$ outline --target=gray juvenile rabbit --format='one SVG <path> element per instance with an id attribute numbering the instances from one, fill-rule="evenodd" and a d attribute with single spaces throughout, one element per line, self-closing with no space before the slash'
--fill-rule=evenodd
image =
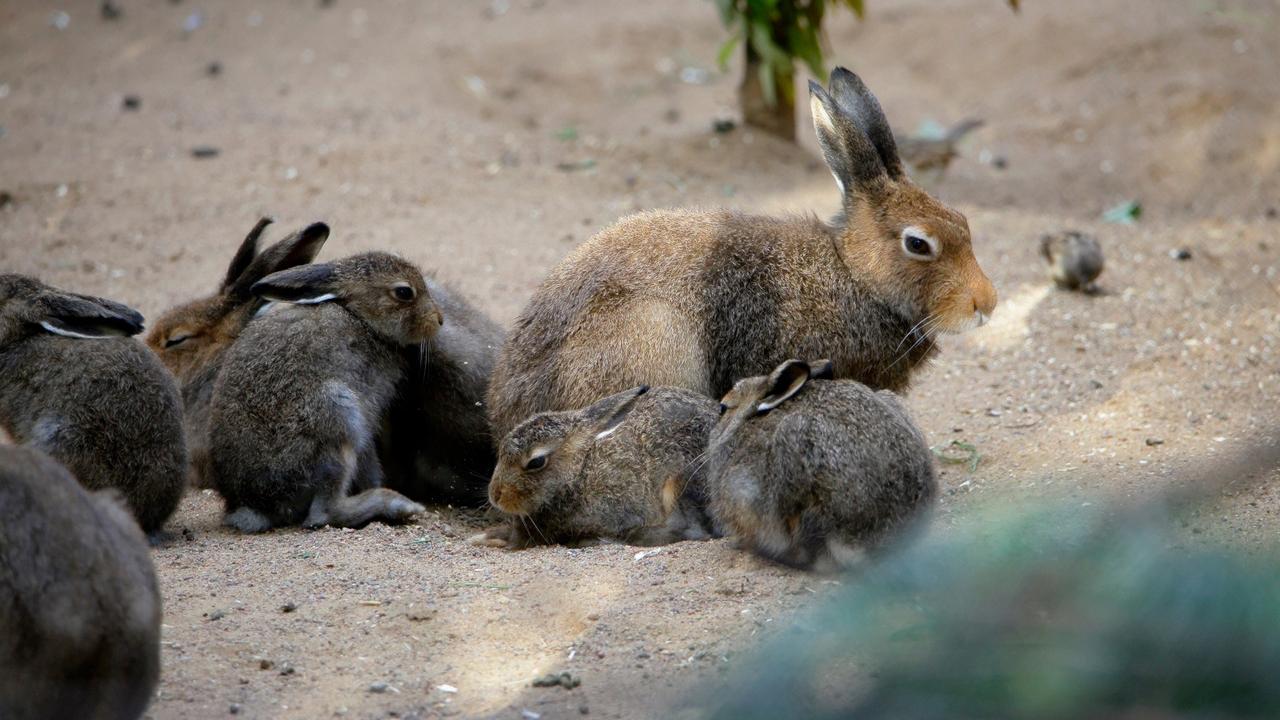
<path id="1" fill-rule="evenodd" d="M 1052 276 L 1058 286 L 1065 289 L 1077 290 L 1090 294 L 1098 292 L 1096 280 L 1103 271 L 1105 263 L 1101 247 L 1096 238 L 1076 231 L 1065 231 L 1059 233 L 1043 235 L 1041 239 L 1041 253 L 1050 266 Z"/>
<path id="2" fill-rule="evenodd" d="M 98 720 L 130 720 L 142 716 L 157 683 L 160 667 L 161 600 L 146 541 L 114 491 L 86 492 L 63 466 L 34 448 L 0 446 L 0 718 L 7 720 L 45 720 L 53 717 Z"/>
<path id="3" fill-rule="evenodd" d="M 489 381 L 504 334 L 499 326 L 455 291 L 429 276 L 426 281 L 429 294 L 447 320 L 421 354 L 416 348 L 409 352 L 410 368 L 390 421 L 390 451 L 392 467 L 387 472 L 388 485 L 419 501 L 473 506 L 481 504 L 496 461 L 485 401 Z"/>
<path id="4" fill-rule="evenodd" d="M 181 390 L 185 431 L 191 458 L 192 484 L 199 487 L 211 487 L 208 475 L 208 425 L 213 386 L 227 351 L 265 302 L 251 292 L 252 285 L 268 274 L 311 262 L 329 236 L 329 226 L 316 222 L 286 237 L 259 253 L 258 242 L 265 228 L 273 221 L 263 217 L 240 244 L 216 293 L 172 308 L 157 320 L 147 337 L 147 343 L 176 377 Z"/>
<path id="5" fill-rule="evenodd" d="M 301 266 L 272 274 L 253 285 L 253 293 L 279 304 L 248 325 L 228 352 L 213 391 L 210 432 L 210 465 L 215 486 L 226 500 L 227 523 L 247 533 L 287 524 L 359 526 L 374 520 L 405 521 L 424 507 L 380 485 L 384 484 L 377 443 L 389 408 L 406 370 L 405 347 L 425 344 L 444 322 L 417 267 L 395 256 L 375 251 L 328 263 Z"/>
<path id="6" fill-rule="evenodd" d="M 605 398 L 579 411 L 541 413 L 520 424 L 503 439 L 489 492 L 493 506 L 510 515 L 508 526 L 488 534 L 499 543 L 518 549 L 541 543 L 573 543 L 607 538 L 637 545 L 658 545 L 685 539 L 704 539 L 713 533 L 706 513 L 704 457 L 708 435 L 716 420 L 715 401 L 684 389 L 640 386 Z"/>
<path id="7" fill-rule="evenodd" d="M 0 422 L 19 443 L 35 446 L 63 464 L 89 489 L 114 488 L 121 492 L 145 533 L 156 533 L 173 512 L 184 490 L 187 459 L 178 393 L 171 375 L 148 349 L 130 336 L 141 331 L 143 318 L 135 310 L 108 300 L 60 291 L 28 276 L 0 274 Z"/>
<path id="8" fill-rule="evenodd" d="M 811 82 L 811 105 L 820 146 L 842 194 L 842 211 L 831 225 L 810 216 L 772 218 L 729 211 L 673 211 L 645 213 L 621 220 L 572 252 L 544 281 L 516 322 L 502 352 L 490 387 L 490 415 L 497 438 L 534 413 L 580 407 L 599 397 L 639 384 L 682 387 L 719 398 L 737 379 L 767 372 L 787 357 L 829 357 L 836 376 L 895 390 L 907 387 L 912 372 L 932 355 L 937 334 L 967 330 L 985 322 L 996 306 L 996 291 L 975 260 L 966 218 L 928 195 L 911 181 L 903 169 L 890 128 L 875 97 L 855 74 L 837 67 L 827 90 Z"/>
<path id="9" fill-rule="evenodd" d="M 855 381 L 829 381 L 830 365 L 824 361 L 813 374 L 808 363 L 788 359 L 769 375 L 743 379 L 723 398 L 721 418 L 710 435 L 708 491 L 711 516 L 748 549 L 794 567 L 825 569 L 852 565 L 863 549 L 874 549 L 931 504 L 937 492 L 931 453 L 897 398 L 889 391 L 874 391 Z"/>

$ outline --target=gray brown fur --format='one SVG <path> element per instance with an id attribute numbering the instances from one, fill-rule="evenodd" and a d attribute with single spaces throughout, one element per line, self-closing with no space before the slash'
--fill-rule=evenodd
<path id="1" fill-rule="evenodd" d="M 187 458 L 179 395 L 172 377 L 146 347 L 130 336 L 142 330 L 142 318 L 135 311 L 109 300 L 60 291 L 28 276 L 0 275 L 0 422 L 19 443 L 36 447 L 62 463 L 90 490 L 112 488 L 121 492 L 145 533 L 158 532 L 179 503 L 185 484 Z"/>
<path id="2" fill-rule="evenodd" d="M 855 381 L 810 379 L 808 364 L 792 360 L 779 366 L 771 375 L 743 379 L 723 400 L 724 413 L 710 435 L 708 489 L 711 517 L 748 549 L 773 560 L 801 568 L 834 569 L 852 565 L 864 551 L 876 549 L 914 520 L 935 500 L 937 488 L 930 450 L 896 396 L 888 391 L 874 391 Z"/>
<path id="3" fill-rule="evenodd" d="M 388 485 L 419 501 L 472 506 L 482 504 L 495 462 L 495 444 L 490 431 L 485 400 L 489 382 L 504 335 L 501 328 L 460 294 L 429 276 L 426 287 L 447 321 L 428 344 L 425 354 L 410 350 L 410 368 L 390 423 L 390 452 L 395 469 L 388 468 Z"/>
<path id="4" fill-rule="evenodd" d="M 1097 292 L 1096 281 L 1104 269 L 1105 262 L 1101 247 L 1096 238 L 1076 231 L 1064 231 L 1059 233 L 1043 235 L 1041 239 L 1041 254 L 1050 265 L 1052 277 L 1057 285 L 1065 289 L 1078 290 L 1089 293 Z"/>
<path id="5" fill-rule="evenodd" d="M 417 266 L 385 253 L 366 253 L 334 262 L 301 266 L 270 275 L 254 285 L 254 293 L 279 303 L 248 325 L 228 353 L 215 386 L 211 409 L 210 456 L 213 482 L 226 501 L 228 524 L 248 533 L 299 523 L 312 527 L 328 524 L 353 527 L 375 520 L 403 522 L 424 508 L 396 492 L 384 487 L 377 445 L 391 403 L 406 371 L 405 349 L 426 343 L 443 321 Z M 406 286 L 414 291 L 411 300 L 397 299 L 395 293 Z"/>
<path id="6" fill-rule="evenodd" d="M 624 219 L 575 250 L 549 275 L 515 323 L 499 359 L 489 391 L 490 418 L 497 438 L 534 413 L 582 407 L 602 396 L 639 384 L 681 387 L 713 397 L 723 395 L 736 379 L 767 372 L 780 361 L 793 356 L 830 357 L 837 377 L 856 379 L 879 388 L 905 389 L 912 375 L 933 353 L 936 333 L 962 331 L 981 323 L 995 307 L 995 292 L 974 258 L 965 217 L 939 203 L 910 182 L 897 158 L 893 137 L 875 99 L 855 75 L 839 68 L 832 77 L 830 94 L 814 83 L 811 93 L 820 145 L 843 191 L 842 222 L 828 225 L 812 217 L 770 218 L 725 211 L 648 212 Z M 938 242 L 938 253 L 928 262 L 905 257 L 905 229 L 921 228 Z"/>
<path id="7" fill-rule="evenodd" d="M 114 491 L 88 493 L 65 468 L 34 448 L 0 446 L 0 716 L 8 720 L 44 720 L 51 717 L 93 720 L 132 720 L 142 715 L 157 684 L 160 667 L 161 600 L 146 541 Z"/>
<path id="8" fill-rule="evenodd" d="M 242 241 L 215 293 L 171 308 L 154 325 L 147 337 L 147 343 L 177 378 L 183 401 L 183 418 L 191 460 L 191 482 L 196 487 L 211 487 L 208 466 L 208 440 L 210 407 L 214 383 L 227 351 L 265 303 L 250 291 L 254 284 L 271 273 L 311 262 L 321 249 L 329 234 L 329 229 L 324 223 L 314 223 L 289 235 L 259 253 L 258 243 L 271 218 L 261 218 Z"/>
<path id="9" fill-rule="evenodd" d="M 496 534 L 511 548 L 554 543 L 579 543 L 603 538 L 639 545 L 657 545 L 688 539 L 704 539 L 714 534 L 705 509 L 705 453 L 707 438 L 716 418 L 716 402 L 699 394 L 676 388 L 647 389 L 642 386 L 614 394 L 578 411 L 542 413 L 523 422 L 503 439 L 490 490 L 492 505 L 509 514 L 508 526 Z M 534 457 L 543 457 L 545 464 L 538 470 L 526 467 Z"/>

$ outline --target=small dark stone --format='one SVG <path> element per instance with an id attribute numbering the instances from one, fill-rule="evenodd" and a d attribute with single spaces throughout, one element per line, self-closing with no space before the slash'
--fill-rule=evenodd
<path id="1" fill-rule="evenodd" d="M 581 715 L 588 715 L 590 711 L 588 705 L 580 705 L 578 709 Z"/>
<path id="2" fill-rule="evenodd" d="M 319 0 L 319 6 L 322 8 L 330 8 L 334 6 L 336 0 Z"/>
<path id="3" fill-rule="evenodd" d="M 192 542 L 195 540 L 195 536 L 192 530 L 189 528 L 184 527 L 182 530 L 182 534 L 184 538 L 187 542 Z"/>
<path id="4" fill-rule="evenodd" d="M 736 128 L 736 123 L 733 119 L 724 118 L 713 120 L 712 127 L 714 131 L 719 134 L 729 133 Z"/>
<path id="5" fill-rule="evenodd" d="M 279 671 L 279 675 L 283 676 L 287 676 L 295 674 L 296 670 L 292 665 L 286 663 L 281 666 Z"/>
<path id="6" fill-rule="evenodd" d="M 1275 207 L 1268 207 L 1265 212 L 1265 217 L 1268 219 L 1275 219 L 1280 218 L 1280 210 Z"/>
<path id="7" fill-rule="evenodd" d="M 191 149 L 191 153 L 194 158 L 204 159 L 217 157 L 221 152 L 218 148 L 211 146 L 197 146 Z"/>
<path id="8" fill-rule="evenodd" d="M 117 20 L 124 14 L 120 7 L 110 0 L 104 0 L 100 6 L 100 14 L 103 20 L 112 21 Z"/>
<path id="9" fill-rule="evenodd" d="M 995 156 L 992 160 L 992 165 L 995 169 L 1002 170 L 1007 169 L 1008 165 L 1008 159 L 1004 156 Z"/>
<path id="10" fill-rule="evenodd" d="M 279 608 L 282 613 L 290 613 L 294 612 L 297 608 L 296 604 L 291 602 L 287 602 Z"/>
<path id="11" fill-rule="evenodd" d="M 222 64 L 217 61 L 212 61 L 206 65 L 205 72 L 208 76 L 215 77 L 221 75 L 223 68 Z"/>
<path id="12" fill-rule="evenodd" d="M 1145 439 L 1145 444 L 1150 447 L 1158 446 L 1164 444 L 1164 440 L 1160 438 L 1156 437 L 1149 437 Z"/>
<path id="13" fill-rule="evenodd" d="M 0 191 L 0 208 L 4 208 L 14 203 L 14 196 L 8 191 Z"/>
<path id="14" fill-rule="evenodd" d="M 141 108 L 141 98 L 137 95 L 130 94 L 124 96 L 122 100 L 122 108 L 129 111 L 135 111 Z"/>
<path id="15" fill-rule="evenodd" d="M 664 118 L 667 122 L 672 123 L 679 122 L 681 116 L 679 110 L 675 108 L 670 108 L 664 114 Z"/>
<path id="16" fill-rule="evenodd" d="M 370 693 L 381 694 L 387 692 L 389 685 L 385 682 L 380 681 L 371 683 L 368 689 Z"/>
<path id="17" fill-rule="evenodd" d="M 260 670 L 269 670 L 274 666 L 274 662 L 266 658 L 260 660 L 259 665 Z"/>
<path id="18" fill-rule="evenodd" d="M 1192 254 L 1189 248 L 1177 248 L 1179 249 L 1170 250 L 1169 253 L 1170 257 L 1179 261 L 1186 261 L 1192 259 Z"/>
<path id="19" fill-rule="evenodd" d="M 240 704 L 236 703 L 230 703 L 228 710 L 230 714 L 235 715 L 239 714 L 242 708 Z"/>
<path id="20" fill-rule="evenodd" d="M 217 609 L 212 612 L 207 614 L 208 619 L 211 621 L 216 621 L 221 619 L 226 616 L 226 611 L 222 609 Z"/>

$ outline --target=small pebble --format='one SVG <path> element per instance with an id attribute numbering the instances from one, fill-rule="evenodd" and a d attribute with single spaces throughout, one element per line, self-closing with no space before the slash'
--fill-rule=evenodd
<path id="1" fill-rule="evenodd" d="M 139 109 L 141 105 L 141 99 L 139 96 L 130 94 L 131 95 L 125 95 L 122 100 L 122 108 L 129 111 L 135 111 Z"/>
<path id="2" fill-rule="evenodd" d="M 713 120 L 712 127 L 715 132 L 721 134 L 729 133 L 736 128 L 736 122 L 732 119 L 723 118 Z"/>
<path id="3" fill-rule="evenodd" d="M 230 714 L 235 715 L 240 714 L 242 707 L 239 703 L 230 703 L 228 710 Z"/>
<path id="4" fill-rule="evenodd" d="M 283 676 L 287 676 L 295 674 L 296 670 L 291 664 L 283 664 L 279 671 L 279 675 Z"/>
<path id="5" fill-rule="evenodd" d="M 101 4 L 100 9 L 100 13 L 103 20 L 111 21 L 119 19 L 124 14 L 120 7 L 110 0 L 104 0 Z"/>
<path id="6" fill-rule="evenodd" d="M 260 670 L 267 670 L 271 669 L 274 665 L 273 661 L 264 658 L 260 660 L 259 665 Z"/>
<path id="7" fill-rule="evenodd" d="M 216 621 L 221 619 L 226 616 L 226 611 L 222 609 L 217 609 L 212 612 L 207 615 L 207 616 L 210 621 Z"/>
<path id="8" fill-rule="evenodd" d="M 297 608 L 296 604 L 291 602 L 287 602 L 279 608 L 282 613 L 290 613 L 294 612 Z"/>
<path id="9" fill-rule="evenodd" d="M 381 694 L 387 692 L 389 685 L 384 682 L 379 681 L 371 684 L 368 689 L 370 693 Z"/>
<path id="10" fill-rule="evenodd" d="M 1173 259 L 1180 261 L 1186 261 L 1192 259 L 1192 254 L 1190 250 L 1186 248 L 1179 248 L 1169 250 L 1169 256 Z"/>
<path id="11" fill-rule="evenodd" d="M 1164 440 L 1162 438 L 1154 437 L 1149 437 L 1145 439 L 1145 444 L 1150 447 L 1158 446 L 1164 444 Z"/>
<path id="12" fill-rule="evenodd" d="M 0 208 L 6 207 L 14 202 L 14 196 L 9 191 L 0 191 Z"/>
<path id="13" fill-rule="evenodd" d="M 218 76 L 222 73 L 223 67 L 221 63 L 217 61 L 214 61 L 207 64 L 204 72 L 209 76 L 213 77 Z"/>
<path id="14" fill-rule="evenodd" d="M 211 146 L 197 146 L 191 149 L 192 156 L 199 159 L 212 158 L 216 157 L 220 154 L 220 150 L 218 148 Z"/>

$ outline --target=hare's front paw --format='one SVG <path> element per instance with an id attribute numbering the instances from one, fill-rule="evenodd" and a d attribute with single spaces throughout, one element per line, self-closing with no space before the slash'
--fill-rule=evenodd
<path id="1" fill-rule="evenodd" d="M 506 526 L 497 526 L 471 536 L 467 540 L 468 543 L 476 546 L 499 548 L 509 548 L 511 544 L 510 539 L 510 529 Z"/>

